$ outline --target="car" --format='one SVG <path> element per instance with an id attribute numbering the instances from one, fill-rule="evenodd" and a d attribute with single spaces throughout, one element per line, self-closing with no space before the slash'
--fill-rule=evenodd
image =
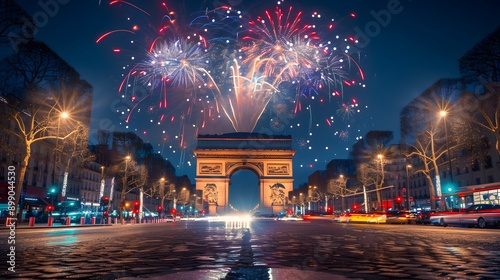
<path id="1" fill-rule="evenodd" d="M 173 222 L 180 221 L 180 217 L 171 215 L 167 215 L 169 216 L 166 216 L 165 221 L 168 222 Z"/>
<path id="2" fill-rule="evenodd" d="M 386 221 L 387 217 L 385 212 L 375 212 L 371 213 L 357 212 L 347 212 L 333 217 L 334 221 L 341 223 L 351 223 L 349 222 L 356 223 L 386 223 Z"/>
<path id="3" fill-rule="evenodd" d="M 414 223 L 416 223 L 417 216 L 413 212 L 405 210 L 393 210 L 391 211 L 387 211 L 386 214 L 386 223 L 409 224 Z"/>
<path id="4" fill-rule="evenodd" d="M 276 220 L 281 221 L 300 221 L 304 220 L 303 217 L 295 215 L 282 215 L 277 217 Z"/>
<path id="5" fill-rule="evenodd" d="M 500 226 L 500 205 L 486 204 L 475 204 L 477 205 L 472 205 L 467 208 L 455 209 L 451 209 L 451 211 L 446 211 L 433 213 L 430 218 L 432 224 L 439 225 L 443 226 L 454 225 L 483 228 L 490 226 L 496 227 Z"/>
<path id="6" fill-rule="evenodd" d="M 431 224 L 431 222 L 430 218 L 433 213 L 436 213 L 436 210 L 429 210 L 427 211 L 423 211 L 418 213 L 416 217 L 415 223 L 418 224 L 422 224 L 424 225 Z"/>

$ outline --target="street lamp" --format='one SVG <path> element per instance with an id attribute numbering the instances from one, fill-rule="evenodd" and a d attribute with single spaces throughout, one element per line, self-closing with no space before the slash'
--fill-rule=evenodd
<path id="1" fill-rule="evenodd" d="M 301 215 L 304 215 L 305 214 L 304 207 L 303 195 L 301 192 L 299 195 L 299 199 L 301 207 Z"/>
<path id="2" fill-rule="evenodd" d="M 382 172 L 381 175 L 383 176 L 384 169 L 383 168 L 383 160 L 384 156 L 382 154 L 378 154 L 377 157 L 380 161 L 381 171 Z"/>
<path id="3" fill-rule="evenodd" d="M 58 143 L 60 131 L 60 126 L 61 118 L 65 119 L 69 117 L 69 114 L 66 112 L 61 112 L 58 118 L 57 129 L 56 140 L 54 152 L 53 169 L 52 176 L 51 180 L 52 180 L 53 187 L 56 187 L 55 180 L 55 171 L 58 159 Z"/>
<path id="4" fill-rule="evenodd" d="M 407 164 L 406 167 L 406 181 L 407 179 L 406 188 L 406 192 L 407 200 L 408 210 L 410 210 L 410 199 L 409 188 L 410 190 L 409 183 L 409 169 L 413 168 L 411 164 Z"/>
<path id="5" fill-rule="evenodd" d="M 125 165 L 124 176 L 122 182 L 122 194 L 127 191 L 128 185 L 128 163 L 131 158 L 129 155 L 125 157 Z M 123 210 L 121 206 L 119 216 L 121 220 L 122 217 L 122 213 L 124 209 Z M 123 198 L 123 195 L 122 196 Z"/>
<path id="6" fill-rule="evenodd" d="M 453 181 L 453 175 L 452 168 L 450 151 L 449 144 L 449 139 L 447 131 L 447 123 L 446 121 L 447 111 L 443 110 L 440 111 L 440 116 L 443 117 L 444 128 L 445 132 L 446 143 L 447 149 L 447 153 L 449 166 L 450 174 L 450 183 L 454 182 Z"/>
<path id="7" fill-rule="evenodd" d="M 384 155 L 380 154 L 378 154 L 377 157 L 380 161 L 381 172 L 380 177 L 380 186 L 381 188 L 384 181 L 384 168 L 383 161 Z M 377 196 L 378 198 L 378 194 L 380 191 L 377 192 Z M 394 197 L 394 194 L 391 196 Z M 380 207 L 380 206 L 381 205 L 377 206 Z M 384 192 L 386 193 L 385 190 Z M 378 185 L 378 182 L 377 183 Z"/>
<path id="8" fill-rule="evenodd" d="M 345 196 L 347 192 L 346 187 L 346 182 L 343 174 L 340 174 L 339 177 L 340 189 L 340 193 L 342 198 L 341 202 L 342 206 L 342 211 L 345 211 Z"/>

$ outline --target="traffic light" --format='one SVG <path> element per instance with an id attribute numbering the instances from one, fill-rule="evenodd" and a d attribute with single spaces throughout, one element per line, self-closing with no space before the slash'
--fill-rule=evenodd
<path id="1" fill-rule="evenodd" d="M 101 199 L 100 204 L 100 206 L 105 207 L 103 206 L 107 206 L 109 202 L 109 198 L 107 196 L 103 196 Z"/>
<path id="2" fill-rule="evenodd" d="M 54 211 L 54 206 L 50 205 L 49 204 L 46 208 L 47 211 L 50 212 Z"/>
<path id="3" fill-rule="evenodd" d="M 138 214 L 139 212 L 140 206 L 140 202 L 138 201 L 134 201 L 134 204 L 133 213 Z"/>
<path id="4" fill-rule="evenodd" d="M 162 206 L 158 206 L 157 209 L 159 213 L 162 212 L 163 208 Z"/>
<path id="5" fill-rule="evenodd" d="M 398 209 L 402 207 L 402 203 L 403 201 L 401 196 L 397 196 L 396 199 L 396 206 Z"/>
<path id="6" fill-rule="evenodd" d="M 49 199 L 51 199 L 56 193 L 56 189 L 57 188 L 53 187 L 48 190 L 46 198 Z"/>

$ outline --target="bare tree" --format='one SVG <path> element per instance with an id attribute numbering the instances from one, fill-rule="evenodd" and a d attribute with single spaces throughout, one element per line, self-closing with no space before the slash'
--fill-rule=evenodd
<path id="1" fill-rule="evenodd" d="M 111 167 L 111 171 L 121 177 L 120 196 L 120 207 L 119 218 L 122 219 L 122 213 L 125 209 L 126 195 L 131 192 L 137 190 L 145 185 L 147 181 L 148 176 L 148 172 L 146 167 L 137 163 L 136 161 L 129 156 L 127 156 L 123 161 Z"/>
<path id="2" fill-rule="evenodd" d="M 428 181 L 429 191 L 432 201 L 436 196 L 436 188 L 441 191 L 441 182 L 439 172 L 439 167 L 438 160 L 448 151 L 442 146 L 436 151 L 435 138 L 436 131 L 430 130 L 421 135 L 411 146 L 407 157 L 418 157 L 422 164 L 417 166 L 413 166 L 414 174 L 422 173 Z M 436 207 L 435 203 L 431 203 L 431 209 L 435 210 Z M 431 172 L 434 172 L 436 185 L 434 183 Z"/>
<path id="3" fill-rule="evenodd" d="M 95 155 L 91 153 L 88 147 L 88 143 L 89 127 L 83 125 L 79 122 L 73 128 L 76 132 L 69 137 L 63 141 L 62 145 L 58 146 L 58 151 L 55 152 L 62 155 L 61 158 L 65 158 L 66 161 L 64 165 L 63 182 L 62 191 L 63 189 L 62 195 L 64 198 L 67 184 L 68 176 L 70 172 L 79 173 L 82 167 L 95 159 Z M 58 164 L 57 160 L 55 164 Z"/>
<path id="4" fill-rule="evenodd" d="M 345 211 L 346 207 L 345 206 L 345 197 L 354 194 L 358 193 L 360 191 L 359 186 L 354 185 L 348 186 L 348 182 L 349 178 L 341 174 L 338 177 L 330 179 L 328 183 L 327 190 L 327 192 L 335 197 L 340 197 L 341 199 L 342 207 L 342 211 Z"/>
<path id="5" fill-rule="evenodd" d="M 3 91 L 21 98 L 25 99 L 24 95 L 35 92 L 39 95 L 43 94 L 48 95 L 52 91 L 57 91 L 61 89 L 66 85 L 74 85 L 80 82 L 79 73 L 69 65 L 51 49 L 45 43 L 37 41 L 30 41 L 19 46 L 19 50 L 0 62 L 0 87 Z"/>
<path id="6" fill-rule="evenodd" d="M 356 163 L 358 172 L 358 180 L 365 186 L 374 185 L 376 190 L 378 209 L 382 205 L 382 201 L 380 191 L 384 185 L 385 175 L 384 167 L 388 159 L 393 155 L 388 146 L 393 137 L 393 131 L 369 131 L 364 138 L 355 143 L 352 154 Z"/>
<path id="7" fill-rule="evenodd" d="M 500 27 L 497 27 L 494 31 L 484 38 L 463 56 L 459 59 L 459 70 L 461 75 L 467 84 L 472 84 L 476 85 L 485 81 L 500 82 Z"/>
<path id="8" fill-rule="evenodd" d="M 77 122 L 87 123 L 89 117 L 79 110 L 86 107 L 91 102 L 92 88 L 87 82 L 80 80 L 78 73 L 44 43 L 35 41 L 30 41 L 19 46 L 18 51 L 3 59 L 0 63 L 0 89 L 2 93 L 2 105 L 4 109 L 0 111 L 0 116 L 7 121 L 1 124 L 9 136 L 16 139 L 14 156 L 18 158 L 19 169 L 17 177 L 16 205 L 23 207 L 19 204 L 22 185 L 31 154 L 32 145 L 37 142 L 44 141 L 62 141 L 79 132 Z M 61 113 L 66 111 L 72 112 L 72 118 L 61 125 Z"/>
<path id="9" fill-rule="evenodd" d="M 52 102 L 52 100 L 45 99 L 35 103 L 27 104 L 11 96 L 7 96 L 3 98 L 3 108 L 0 112 L 0 116 L 10 121 L 2 123 L 4 130 L 8 135 L 17 139 L 15 146 L 15 154 L 19 156 L 19 162 L 15 163 L 19 165 L 19 169 L 16 174 L 16 184 L 17 188 L 15 196 L 16 205 L 23 207 L 19 203 L 23 185 L 23 181 L 30 159 L 32 145 L 37 142 L 49 140 L 64 140 L 79 132 L 79 129 L 69 129 L 60 134 L 56 133 L 59 129 L 60 111 L 57 103 Z M 7 150 L 13 146 L 4 148 Z M 10 126 L 11 122 L 15 126 Z"/>
<path id="10" fill-rule="evenodd" d="M 458 108 L 454 105 L 454 101 L 458 100 L 463 90 L 464 86 L 461 79 L 440 79 L 423 92 L 406 106 L 403 109 L 400 114 L 400 123 L 401 143 L 411 143 L 424 131 L 428 130 L 431 125 L 436 127 L 435 121 L 441 111 L 448 112 L 449 115 L 458 115 Z M 449 120 L 453 118 L 448 118 Z"/>
<path id="11" fill-rule="evenodd" d="M 401 112 L 401 131 L 402 141 L 410 148 L 406 155 L 409 157 L 416 157 L 421 161 L 421 166 L 413 166 L 414 173 L 423 173 L 428 182 L 431 199 L 435 199 L 437 189 L 437 196 L 441 196 L 441 182 L 440 171 L 447 168 L 451 178 L 453 170 L 452 166 L 446 167 L 446 163 L 451 164 L 456 159 L 453 155 L 460 149 L 461 143 L 457 127 L 459 126 L 458 117 L 460 113 L 460 109 L 456 103 L 462 92 L 464 87 L 461 79 L 440 79 L 415 99 Z M 431 206 L 434 210 L 436 205 L 432 202 Z"/>
<path id="12" fill-rule="evenodd" d="M 482 95 L 478 95 L 471 93 L 464 93 L 461 98 L 459 104 L 461 114 L 460 115 L 463 120 L 472 124 L 473 125 L 478 127 L 490 134 L 495 138 L 495 147 L 498 154 L 500 155 L 500 85 L 496 84 L 490 84 L 486 93 Z"/>
<path id="13" fill-rule="evenodd" d="M 35 26 L 30 17 L 15 1 L 1 0 L 0 3 L 0 44 L 10 44 L 13 50 L 17 52 L 18 45 L 34 38 Z"/>

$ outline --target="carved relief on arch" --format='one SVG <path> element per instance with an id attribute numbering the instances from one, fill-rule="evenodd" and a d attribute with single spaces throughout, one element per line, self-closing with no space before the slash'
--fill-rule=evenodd
<path id="1" fill-rule="evenodd" d="M 204 199 L 205 200 L 210 204 L 213 204 L 218 202 L 218 194 L 217 185 L 215 184 L 206 184 L 203 191 Z"/>
<path id="2" fill-rule="evenodd" d="M 284 206 L 285 204 L 285 191 L 286 189 L 284 185 L 280 183 L 276 183 L 273 185 L 268 187 L 271 189 L 271 193 L 270 198 L 272 201 L 272 205 L 275 206 Z"/>

